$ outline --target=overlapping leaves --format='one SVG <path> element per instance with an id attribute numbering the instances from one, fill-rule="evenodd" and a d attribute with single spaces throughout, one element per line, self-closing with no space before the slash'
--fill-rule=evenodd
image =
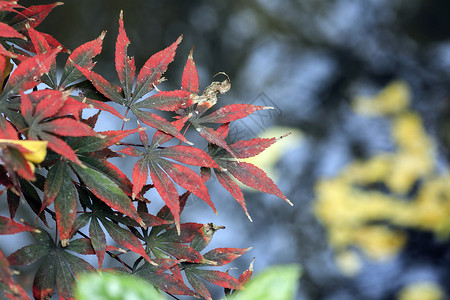
<path id="1" fill-rule="evenodd" d="M 59 3 L 23 7 L 15 1 L 0 1 L 0 11 L 4 12 L 6 23 L 0 22 L 0 132 L 1 146 L 0 185 L 5 186 L 10 218 L 0 216 L 0 234 L 13 234 L 29 230 L 37 241 L 16 251 L 6 259 L 0 250 L 0 287 L 9 299 L 27 299 L 25 293 L 13 280 L 11 267 L 41 262 L 33 282 L 33 297 L 45 300 L 57 291 L 60 298 L 72 299 L 74 279 L 80 272 L 94 269 L 78 255 L 96 255 L 101 270 L 107 254 L 119 262 L 122 272 L 138 275 L 167 293 L 211 298 L 205 282 L 221 286 L 228 290 L 241 289 L 252 272 L 251 267 L 237 279 L 227 273 L 212 268 L 230 263 L 250 249 L 218 248 L 202 253 L 216 231 L 224 227 L 211 224 L 181 223 L 180 216 L 190 194 L 200 197 L 217 213 L 205 184 L 212 169 L 220 182 L 238 201 L 248 214 L 242 192 L 232 177 L 249 186 L 289 201 L 263 171 L 239 159 L 255 156 L 278 139 L 256 139 L 229 144 L 226 139 L 229 123 L 268 107 L 243 104 L 226 105 L 216 109 L 220 94 L 226 93 L 231 87 L 228 75 L 224 81 L 213 82 L 200 93 L 198 74 L 191 50 L 183 72 L 181 89 L 162 92 L 157 88 L 174 56 L 182 37 L 149 58 L 138 72 L 133 58 L 128 56 L 129 40 L 125 30 L 122 12 L 119 18 L 119 31 L 115 46 L 115 66 L 120 85 L 113 84 L 92 70 L 95 64 L 93 60 L 101 51 L 105 33 L 75 49 L 66 60 L 61 76 L 57 76 L 56 56 L 67 50 L 52 36 L 38 31 L 36 27 Z M 125 122 L 127 113 L 131 111 L 141 122 L 155 129 L 150 143 L 145 128 L 98 132 L 94 130 L 101 111 L 107 111 Z M 56 242 L 47 231 L 13 220 L 20 204 L 26 202 L 47 228 L 51 226 L 49 216 L 56 222 Z M 116 166 L 106 159 L 121 157 L 121 153 L 138 157 L 132 173 L 132 181 Z M 208 153 L 192 146 L 181 131 L 191 126 L 210 144 Z M 146 192 L 154 188 L 166 204 L 155 217 L 149 213 Z M 132 133 L 139 133 L 140 144 L 120 142 Z M 122 257 L 129 251 L 139 256 L 131 267 Z M 25 145 L 29 142 L 42 143 L 47 151 L 33 151 Z M 176 115 L 174 122 L 161 117 L 155 110 L 166 111 Z M 123 117 L 108 101 L 116 102 L 128 110 Z M 87 108 L 94 108 L 100 111 L 85 120 L 83 111 Z M 177 185 L 187 191 L 179 196 Z M 118 151 L 116 145 L 128 146 Z M 50 89 L 39 88 L 42 82 Z M 40 159 L 31 158 L 38 152 Z"/>

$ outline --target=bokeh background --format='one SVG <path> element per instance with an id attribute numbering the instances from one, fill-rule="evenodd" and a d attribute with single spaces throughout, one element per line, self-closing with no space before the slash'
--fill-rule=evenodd
<path id="1" fill-rule="evenodd" d="M 209 84 L 217 72 L 225 72 L 231 77 L 232 89 L 220 99 L 221 103 L 241 102 L 272 106 L 275 110 L 253 115 L 232 125 L 232 139 L 249 139 L 259 134 L 273 136 L 293 132 L 265 155 L 252 160 L 273 177 L 282 191 L 296 206 L 291 207 L 274 196 L 247 191 L 245 196 L 253 223 L 249 221 L 238 204 L 217 182 L 210 182 L 212 198 L 220 213 L 216 216 L 201 200 L 191 199 L 183 217 L 185 221 L 210 222 L 228 227 L 216 233 L 213 246 L 254 248 L 238 261 L 236 274 L 248 267 L 252 258 L 256 257 L 254 266 L 256 273 L 269 265 L 299 263 L 303 268 L 298 299 L 431 299 L 450 299 L 450 178 L 449 174 L 450 120 L 450 1 L 440 0 L 186 0 L 66 0 L 64 5 L 56 8 L 37 29 L 51 34 L 70 50 L 95 38 L 104 30 L 108 32 L 95 70 L 108 79 L 117 81 L 113 63 L 119 12 L 124 9 L 125 28 L 132 44 L 129 50 L 139 67 L 154 53 L 168 46 L 182 33 L 184 38 L 167 73 L 163 89 L 179 88 L 184 63 L 191 48 L 199 71 L 201 90 Z M 122 126 L 117 120 L 105 118 L 100 125 L 108 129 Z M 118 165 L 129 173 L 131 164 L 117 161 Z M 23 5 L 38 3 L 22 0 Z"/>

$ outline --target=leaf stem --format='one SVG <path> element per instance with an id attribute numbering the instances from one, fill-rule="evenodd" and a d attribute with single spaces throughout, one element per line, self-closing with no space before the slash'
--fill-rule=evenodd
<path id="1" fill-rule="evenodd" d="M 127 269 L 132 270 L 132 267 L 120 259 L 120 257 L 108 251 L 105 252 L 112 258 L 118 261 Z M 47 208 L 44 209 L 44 210 L 51 215 L 54 220 L 56 220 L 56 213 Z M 76 231 L 76 232 L 85 238 L 89 238 L 90 239 L 88 235 L 85 234 L 79 230 Z M 55 244 L 56 242 L 56 237 L 55 239 Z"/>

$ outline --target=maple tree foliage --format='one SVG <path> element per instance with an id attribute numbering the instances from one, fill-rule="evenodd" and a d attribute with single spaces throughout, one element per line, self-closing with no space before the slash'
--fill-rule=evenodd
<path id="1" fill-rule="evenodd" d="M 223 287 L 226 292 L 242 289 L 254 270 L 252 265 L 237 278 L 215 268 L 230 263 L 251 249 L 217 248 L 204 252 L 216 231 L 225 227 L 212 224 L 181 223 L 180 216 L 189 197 L 193 194 L 207 203 L 214 212 L 218 213 L 206 184 L 213 172 L 221 185 L 238 201 L 250 219 L 242 191 L 236 181 L 291 203 L 268 176 L 258 167 L 240 160 L 257 155 L 281 138 L 255 139 L 228 144 L 227 139 L 230 123 L 269 107 L 246 104 L 231 104 L 215 109 L 220 94 L 226 93 L 231 86 L 228 76 L 222 81 L 214 81 L 200 93 L 198 74 L 191 50 L 184 68 L 180 90 L 161 91 L 156 87 L 164 80 L 163 75 L 174 58 L 181 36 L 166 48 L 151 56 L 139 70 L 127 53 L 130 42 L 125 30 L 123 12 L 119 16 L 119 31 L 115 46 L 115 67 L 120 85 L 110 82 L 94 71 L 94 58 L 101 52 L 105 32 L 70 52 L 51 36 L 35 29 L 59 3 L 23 7 L 15 1 L 0 1 L 0 152 L 0 194 L 5 195 L 9 216 L 0 216 L 0 234 L 7 235 L 30 231 L 36 242 L 18 249 L 7 257 L 0 249 L 0 289 L 8 299 L 30 299 L 28 295 L 13 276 L 21 266 L 40 263 L 33 280 L 32 297 L 45 300 L 56 292 L 61 299 L 74 299 L 73 286 L 78 274 L 96 269 L 83 259 L 83 255 L 96 255 L 99 269 L 139 276 L 170 295 L 189 295 L 212 300 L 205 281 Z M 129 112 L 140 121 L 129 129 L 99 132 L 94 129 L 103 111 L 126 123 Z M 137 157 L 130 179 L 118 168 L 109 162 L 108 157 Z M 192 126 L 209 146 L 206 152 L 194 146 L 182 133 Z M 157 192 L 165 204 L 155 216 L 149 213 L 150 202 L 145 195 L 151 188 Z M 28 205 L 37 217 L 34 225 L 18 221 L 16 215 L 19 205 Z M 61 73 L 58 78 L 56 58 L 65 54 L 69 53 Z M 103 269 L 106 254 L 116 260 L 119 267 Z M 133 133 L 139 136 L 140 144 L 128 144 L 120 141 Z M 88 108 L 98 110 L 93 116 L 84 119 L 82 112 Z M 127 108 L 124 116 L 109 103 L 114 102 Z M 161 116 L 158 111 L 172 112 L 174 118 L 169 120 Z M 57 229 L 55 237 L 50 236 L 52 227 Z M 187 191 L 180 195 L 176 186 Z M 108 245 L 110 239 L 116 245 Z"/>

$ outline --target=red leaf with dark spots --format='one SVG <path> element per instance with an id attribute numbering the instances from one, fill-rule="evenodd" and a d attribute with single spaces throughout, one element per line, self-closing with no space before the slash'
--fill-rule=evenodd
<path id="1" fill-rule="evenodd" d="M 145 153 L 137 149 L 127 146 L 129 147 L 127 147 L 123 149 L 118 151 L 119 152 L 130 156 L 137 157 L 144 155 Z"/>
<path id="2" fill-rule="evenodd" d="M 42 132 L 38 135 L 40 136 L 42 140 L 44 140 L 48 141 L 48 148 L 49 148 L 55 152 L 75 163 L 81 166 L 81 162 L 71 147 L 65 142 L 61 139 L 53 135 L 45 133 L 46 132 Z"/>
<path id="3" fill-rule="evenodd" d="M 127 49 L 130 42 L 127 36 L 124 27 L 123 16 L 123 12 L 121 10 L 119 20 L 119 32 L 116 43 L 115 48 L 115 64 L 117 73 L 120 81 L 124 89 L 125 96 L 128 98 L 131 96 L 135 75 L 136 69 L 134 59 L 127 56 Z"/>
<path id="4" fill-rule="evenodd" d="M 154 128 L 164 132 L 177 138 L 184 142 L 189 143 L 185 137 L 179 132 L 175 126 L 165 119 L 155 114 L 149 112 L 143 111 L 137 109 L 133 109 L 133 112 L 139 120 L 148 125 Z"/>
<path id="5" fill-rule="evenodd" d="M 57 226 L 61 242 L 63 246 L 67 245 L 68 240 L 71 236 L 72 228 L 74 224 L 76 216 L 77 202 L 77 196 L 76 191 L 71 178 L 66 170 L 63 175 L 63 178 L 59 193 L 57 195 L 54 200 L 54 204 L 56 216 Z"/>
<path id="6" fill-rule="evenodd" d="M 225 139 L 228 135 L 230 127 L 230 123 L 224 123 L 226 124 L 222 124 L 217 130 L 217 133 L 223 137 Z"/>
<path id="7" fill-rule="evenodd" d="M 183 280 L 173 275 L 167 273 L 157 272 L 156 267 L 148 264 L 145 264 L 138 269 L 134 274 L 141 277 L 148 281 L 155 286 L 165 292 L 169 293 L 173 295 L 183 295 L 194 296 L 195 294 L 184 284 Z"/>
<path id="8" fill-rule="evenodd" d="M 47 178 L 44 185 L 44 196 L 42 206 L 40 212 L 41 214 L 45 208 L 51 204 L 60 192 L 64 177 L 66 165 L 65 161 L 59 160 L 51 167 L 47 174 Z"/>
<path id="9" fill-rule="evenodd" d="M 51 48 L 56 48 L 60 47 L 62 52 L 69 52 L 67 48 L 66 48 L 57 40 L 52 36 L 51 35 L 44 32 L 39 33 L 42 35 L 43 35 L 47 42 Z"/>
<path id="10" fill-rule="evenodd" d="M 18 223 L 11 219 L 6 217 L 0 216 L 0 235 L 13 234 L 21 232 L 30 231 L 36 231 L 36 229 L 28 225 L 24 224 Z"/>
<path id="11" fill-rule="evenodd" d="M 177 189 L 168 176 L 159 166 L 154 163 L 150 162 L 148 164 L 152 181 L 158 192 L 161 197 L 172 214 L 177 227 L 178 232 L 180 232 L 180 206 Z"/>
<path id="12" fill-rule="evenodd" d="M 158 217 L 145 212 L 138 212 L 138 213 L 148 228 L 152 227 L 157 226 L 168 224 L 172 224 L 174 222 L 170 221 L 164 220 Z"/>
<path id="13" fill-rule="evenodd" d="M 99 101 L 91 99 L 85 98 L 84 100 L 86 104 L 90 105 L 94 108 L 108 112 L 117 117 L 123 120 L 126 120 L 126 118 L 119 113 L 116 109 L 106 103 Z"/>
<path id="14" fill-rule="evenodd" d="M 249 104 L 232 104 L 220 108 L 214 112 L 206 116 L 200 118 L 201 123 L 226 123 L 240 119 L 245 117 L 259 110 L 266 109 L 274 109 L 271 107 L 261 106 L 257 106 Z"/>
<path id="15" fill-rule="evenodd" d="M 99 269 L 103 268 L 102 267 L 104 258 L 106 251 L 107 246 L 105 233 L 103 231 L 96 217 L 93 217 L 90 224 L 89 229 L 89 234 L 91 241 L 92 246 L 98 259 Z"/>
<path id="16" fill-rule="evenodd" d="M 191 50 L 188 57 L 186 64 L 183 71 L 181 88 L 184 90 L 188 91 L 193 94 L 198 94 L 199 92 L 199 79 L 198 74 L 193 57 L 193 50 Z"/>
<path id="17" fill-rule="evenodd" d="M 12 273 L 9 267 L 9 263 L 7 259 L 4 255 L 0 249 L 0 283 L 2 283 L 3 287 L 2 291 L 7 298 L 13 300 L 28 300 L 30 299 L 26 293 L 20 285 L 15 282 L 12 276 Z"/>
<path id="18" fill-rule="evenodd" d="M 133 169 L 132 175 L 133 187 L 132 198 L 134 199 L 140 192 L 143 186 L 146 184 L 148 176 L 148 162 L 145 158 L 141 158 L 135 165 Z"/>
<path id="19" fill-rule="evenodd" d="M 160 160 L 159 163 L 164 170 L 177 184 L 186 189 L 200 198 L 206 202 L 213 210 L 217 215 L 217 211 L 211 200 L 204 182 L 200 176 L 189 168 L 182 165 L 173 163 L 165 160 Z"/>
<path id="20" fill-rule="evenodd" d="M 55 7 L 64 4 L 61 2 L 55 2 L 57 3 L 42 5 L 34 5 L 27 8 L 22 11 L 18 14 L 11 20 L 8 23 L 12 26 L 19 31 L 24 31 L 26 28 L 26 24 L 29 24 L 30 28 L 34 28 L 42 22 L 47 16 Z"/>
<path id="21" fill-rule="evenodd" d="M 113 180 L 103 173 L 91 168 L 83 168 L 77 165 L 71 165 L 84 183 L 92 192 L 96 196 L 109 206 L 130 217 L 140 224 L 141 226 L 145 226 L 142 220 L 137 213 L 137 212 L 131 201 L 122 189 Z"/>
<path id="22" fill-rule="evenodd" d="M 207 300 L 212 300 L 211 293 L 210 295 L 209 291 L 204 283 L 192 272 L 185 272 L 187 278 L 189 282 L 195 291 L 202 297 Z"/>
<path id="23" fill-rule="evenodd" d="M 201 277 L 207 281 L 213 284 L 226 288 L 236 290 L 242 289 L 243 288 L 240 282 L 235 278 L 228 274 L 227 273 L 215 270 L 214 270 L 193 269 L 192 271 L 197 275 Z"/>
<path id="24" fill-rule="evenodd" d="M 230 162 L 226 164 L 226 169 L 237 179 L 244 184 L 248 186 L 263 192 L 274 195 L 282 199 L 283 199 L 291 205 L 292 204 L 275 184 L 267 175 L 264 171 L 253 165 L 249 163 L 245 162 Z"/>
<path id="25" fill-rule="evenodd" d="M 153 146 L 158 146 L 167 142 L 173 138 L 173 136 L 169 134 L 167 134 L 161 131 L 157 131 L 154 135 L 152 141 Z M 188 116 L 174 121 L 170 123 L 175 127 L 177 131 L 180 131 L 183 127 L 185 123 L 188 120 Z"/>
<path id="26" fill-rule="evenodd" d="M 165 220 L 173 220 L 173 216 L 168 206 L 166 205 L 164 206 L 163 206 L 157 214 L 157 218 L 158 217 Z M 188 198 L 191 193 L 188 191 L 183 194 L 179 196 L 179 201 L 180 213 L 182 212 L 184 208 Z"/>
<path id="27" fill-rule="evenodd" d="M 60 119 L 56 119 L 52 121 L 41 123 L 40 129 L 47 132 L 54 134 L 65 136 L 72 136 L 76 137 L 87 136 L 93 136 L 97 134 L 92 128 L 85 124 L 68 118 L 62 118 Z"/>
<path id="28" fill-rule="evenodd" d="M 250 221 L 252 221 L 252 220 L 249 214 L 246 206 L 244 197 L 241 189 L 235 181 L 225 172 L 215 169 L 215 173 L 217 178 L 220 183 L 238 202 L 242 207 L 243 209 Z"/>
<path id="29" fill-rule="evenodd" d="M 94 66 L 93 58 L 101 53 L 102 47 L 102 43 L 106 32 L 102 32 L 102 34 L 96 39 L 92 41 L 86 43 L 80 46 L 73 51 L 69 57 L 65 65 L 64 70 L 60 82 L 60 87 L 64 88 L 65 87 L 73 82 L 77 79 L 83 75 L 75 66 L 76 65 L 87 70 L 91 70 Z"/>
<path id="30" fill-rule="evenodd" d="M 80 121 L 80 111 L 81 111 L 86 108 L 89 108 L 89 105 L 86 103 L 82 103 L 71 97 L 68 97 L 64 104 L 60 109 L 55 115 L 55 117 L 61 117 L 71 115 L 76 119 L 74 120 Z"/>
<path id="31" fill-rule="evenodd" d="M 181 145 L 176 145 L 162 149 L 158 152 L 161 157 L 165 157 L 171 159 L 187 164 L 191 165 L 209 167 L 220 168 L 215 161 L 211 159 L 207 153 L 200 149 L 193 147 Z"/>
<path id="32" fill-rule="evenodd" d="M 24 7 L 16 3 L 18 2 L 14 1 L 0 1 L 0 11 L 7 11 L 12 12 L 19 13 L 18 11 L 13 8 L 20 8 L 24 9 Z"/>
<path id="33" fill-rule="evenodd" d="M 177 243 L 160 243 L 162 244 L 158 244 L 158 249 L 159 248 L 169 254 L 178 259 L 183 259 L 188 261 L 192 263 L 200 263 L 204 260 L 203 259 L 202 255 L 197 251 L 191 247 L 185 244 Z"/>
<path id="34" fill-rule="evenodd" d="M 203 224 L 203 225 L 200 230 L 198 230 L 191 242 L 190 245 L 192 247 L 196 250 L 199 251 L 203 250 L 210 242 L 212 240 L 214 233 L 218 230 L 226 228 L 223 226 L 217 226 L 212 223 L 206 223 L 208 224 Z"/>
<path id="35" fill-rule="evenodd" d="M 213 261 L 217 263 L 217 266 L 221 266 L 229 263 L 233 261 L 237 258 L 244 254 L 246 252 L 252 249 L 251 247 L 249 248 L 244 249 L 234 248 L 216 248 L 210 251 L 203 255 L 204 258 Z"/>
<path id="36" fill-rule="evenodd" d="M 257 138 L 246 141 L 244 140 L 238 141 L 233 144 L 229 145 L 231 149 L 237 158 L 247 158 L 255 156 L 259 154 L 274 143 L 288 135 L 289 134 L 276 138 Z"/>
<path id="37" fill-rule="evenodd" d="M 52 150 L 71 161 L 81 166 L 81 162 L 71 147 L 65 142 L 61 139 L 53 135 L 43 132 L 42 131 L 39 135 L 42 140 L 47 141 L 48 141 L 48 147 Z"/>
<path id="38" fill-rule="evenodd" d="M 74 148 L 79 153 L 88 153 L 95 152 L 99 150 L 104 149 L 117 143 L 129 135 L 141 131 L 137 128 L 135 129 L 126 130 L 110 131 L 104 131 L 98 133 L 103 137 L 87 137 L 77 144 Z"/>
<path id="39" fill-rule="evenodd" d="M 13 125 L 2 116 L 0 116 L 0 138 L 3 139 L 12 139 L 17 140 L 18 138 L 18 134 Z"/>
<path id="40" fill-rule="evenodd" d="M 89 126 L 87 124 L 76 121 L 69 118 L 62 118 L 60 119 L 56 119 L 52 121 L 46 122 L 41 124 L 41 130 L 51 133 L 64 136 L 81 137 L 94 136 L 98 134 Z"/>
<path id="41" fill-rule="evenodd" d="M 100 93 L 110 100 L 120 104 L 124 104 L 124 100 L 122 94 L 122 89 L 118 86 L 114 84 L 109 82 L 100 75 L 86 68 L 84 68 L 76 64 L 74 64 L 77 69 L 82 72 L 82 73 L 94 86 Z"/>
<path id="42" fill-rule="evenodd" d="M 129 249 L 134 252 L 140 255 L 145 259 L 152 264 L 154 263 L 147 254 L 144 249 L 141 243 L 136 236 L 133 235 L 130 231 L 126 230 L 115 224 L 111 222 L 105 221 L 104 220 L 103 224 L 108 233 L 112 239 L 125 248 Z"/>
<path id="43" fill-rule="evenodd" d="M 45 53 L 51 51 L 50 45 L 48 43 L 46 39 L 41 33 L 36 30 L 32 28 L 28 28 L 28 35 L 30 36 L 32 43 L 34 47 L 35 53 Z"/>
<path id="44" fill-rule="evenodd" d="M 21 93 L 21 104 L 20 109 L 21 107 L 21 113 L 24 117 L 26 119 L 30 119 L 34 113 L 34 108 L 32 102 L 31 102 L 28 94 L 25 94 Z"/>
<path id="45" fill-rule="evenodd" d="M 181 109 L 186 108 L 193 104 L 190 98 L 190 93 L 186 91 L 180 90 L 176 90 L 174 91 L 162 91 L 139 102 L 133 106 L 140 109 L 142 108 L 149 109 L 154 109 L 166 111 L 175 111 Z"/>
<path id="46" fill-rule="evenodd" d="M 134 90 L 133 101 L 135 101 L 139 99 L 149 92 L 154 89 L 154 85 L 157 85 L 162 75 L 167 69 L 168 65 L 173 61 L 178 44 L 182 41 L 182 35 L 172 45 L 157 53 L 151 56 L 146 62 L 140 71 L 138 75 L 136 85 Z"/>
<path id="47" fill-rule="evenodd" d="M 204 138 L 211 143 L 219 146 L 225 149 L 231 154 L 233 155 L 232 151 L 229 147 L 225 139 L 221 134 L 217 132 L 212 128 L 206 127 L 201 125 L 197 125 L 196 128 L 197 132 Z"/>
<path id="48" fill-rule="evenodd" d="M 34 299 L 49 299 L 52 295 L 54 291 L 56 282 L 56 269 L 55 262 L 49 256 L 39 268 L 34 278 L 33 285 L 33 295 Z"/>
<path id="49" fill-rule="evenodd" d="M 1 37 L 10 38 L 15 38 L 26 39 L 25 36 L 24 36 L 18 32 L 12 27 L 2 22 L 0 22 L 0 35 Z"/>
<path id="50" fill-rule="evenodd" d="M 38 85 L 39 81 L 38 81 L 41 76 L 49 71 L 51 66 L 55 59 L 57 53 L 62 49 L 57 48 L 50 52 L 38 54 L 23 61 L 19 65 L 12 73 L 1 95 L 1 100 L 9 96 L 17 94 L 20 91 L 24 91 L 32 88 Z"/>
<path id="51" fill-rule="evenodd" d="M 180 229 L 180 233 L 179 233 L 174 229 L 172 228 L 170 229 L 158 236 L 158 240 L 160 240 L 164 242 L 177 243 L 190 243 L 194 238 L 197 234 L 199 230 L 203 227 L 203 224 L 190 222 L 189 223 L 185 223 L 181 224 Z"/>
<path id="52" fill-rule="evenodd" d="M 68 96 L 67 94 L 56 91 L 53 91 L 49 93 L 44 93 L 37 91 L 33 94 L 39 94 L 39 98 L 43 94 L 38 103 L 37 103 L 33 118 L 33 120 L 40 121 L 47 118 L 52 117 L 63 107 Z M 30 97 L 36 95 L 30 94 Z M 42 92 L 47 92 L 46 90 Z M 23 97 L 23 94 L 20 95 Z"/>

